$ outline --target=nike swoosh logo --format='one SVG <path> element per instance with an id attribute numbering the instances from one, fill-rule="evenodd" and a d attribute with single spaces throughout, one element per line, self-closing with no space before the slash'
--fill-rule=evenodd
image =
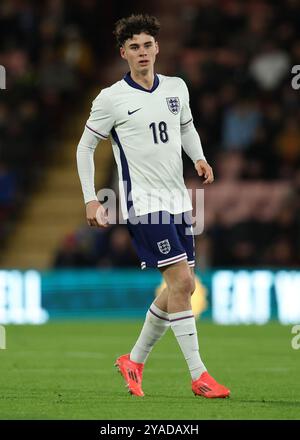
<path id="1" fill-rule="evenodd" d="M 129 111 L 128 109 L 128 115 L 131 115 L 136 112 L 140 110 L 141 108 L 137 109 L 133 111 Z"/>

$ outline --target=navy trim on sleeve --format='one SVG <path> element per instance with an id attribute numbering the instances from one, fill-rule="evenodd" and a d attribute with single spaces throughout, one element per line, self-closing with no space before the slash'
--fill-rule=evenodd
<path id="1" fill-rule="evenodd" d="M 98 132 L 90 127 L 86 124 L 86 127 L 93 132 L 104 139 L 108 139 L 108 136 L 106 136 Z"/>
<path id="2" fill-rule="evenodd" d="M 192 117 L 190 120 L 184 123 L 179 124 L 182 125 L 180 126 L 186 125 L 194 120 L 193 119 Z"/>

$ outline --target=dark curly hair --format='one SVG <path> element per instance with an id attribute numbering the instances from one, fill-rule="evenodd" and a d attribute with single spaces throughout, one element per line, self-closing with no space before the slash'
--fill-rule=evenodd
<path id="1" fill-rule="evenodd" d="M 134 34 L 139 34 L 143 32 L 152 36 L 156 38 L 160 28 L 160 24 L 157 18 L 153 16 L 139 14 L 137 15 L 132 14 L 128 17 L 118 20 L 115 25 L 115 29 L 113 33 L 116 39 L 118 47 L 122 47 L 127 39 L 131 39 Z"/>

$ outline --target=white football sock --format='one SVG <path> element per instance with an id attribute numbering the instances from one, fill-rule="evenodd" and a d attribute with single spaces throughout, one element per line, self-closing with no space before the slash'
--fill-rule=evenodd
<path id="1" fill-rule="evenodd" d="M 183 353 L 191 374 L 192 380 L 196 380 L 206 369 L 201 359 L 199 352 L 198 338 L 196 325 L 194 316 L 192 310 L 188 310 L 181 312 L 173 313 L 169 314 L 169 316 L 171 327 L 180 346 Z"/>
<path id="2" fill-rule="evenodd" d="M 140 363 L 145 363 L 146 360 L 155 343 L 165 334 L 170 325 L 168 313 L 161 310 L 153 303 L 152 303 L 146 315 L 145 321 L 139 337 L 130 354 L 130 359 L 135 362 Z"/>

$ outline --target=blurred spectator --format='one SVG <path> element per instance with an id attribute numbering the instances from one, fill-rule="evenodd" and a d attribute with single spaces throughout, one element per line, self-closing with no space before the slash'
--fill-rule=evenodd
<path id="1" fill-rule="evenodd" d="M 93 263 L 92 254 L 86 249 L 79 243 L 75 234 L 71 234 L 66 236 L 62 244 L 61 248 L 58 252 L 55 258 L 53 266 L 56 268 L 66 268 L 79 267 L 77 268 L 90 267 Z"/>
<path id="2" fill-rule="evenodd" d="M 108 228 L 91 228 L 86 226 L 73 233 L 66 236 L 54 259 L 53 266 L 57 268 L 70 267 L 120 267 L 118 268 L 126 267 L 139 266 L 139 261 L 133 248 L 127 228 L 123 225 L 115 225 Z"/>
<path id="3" fill-rule="evenodd" d="M 104 260 L 107 266 L 116 267 L 122 268 L 136 266 L 134 267 L 138 267 L 140 263 L 134 250 L 129 233 L 127 227 L 120 225 L 113 227 L 110 234 L 108 250 L 106 256 Z M 98 263 L 101 264 L 101 259 Z"/>
<path id="4" fill-rule="evenodd" d="M 224 115 L 223 138 L 223 144 L 226 149 L 239 150 L 244 150 L 253 142 L 261 120 L 261 114 L 254 103 L 247 99 L 243 99 L 238 101 L 233 107 L 225 111 Z"/>
<path id="5" fill-rule="evenodd" d="M 240 152 L 236 151 L 226 152 L 218 154 L 218 160 L 215 169 L 215 171 L 217 178 L 223 181 L 234 181 L 238 180 L 242 177 L 243 173 L 246 168 L 246 164 L 244 156 Z"/>
<path id="6" fill-rule="evenodd" d="M 279 156 L 285 163 L 289 163 L 297 165 L 300 157 L 300 131 L 299 122 L 294 116 L 289 116 L 285 121 L 284 125 L 281 131 L 278 135 L 276 145 L 278 152 Z"/>

